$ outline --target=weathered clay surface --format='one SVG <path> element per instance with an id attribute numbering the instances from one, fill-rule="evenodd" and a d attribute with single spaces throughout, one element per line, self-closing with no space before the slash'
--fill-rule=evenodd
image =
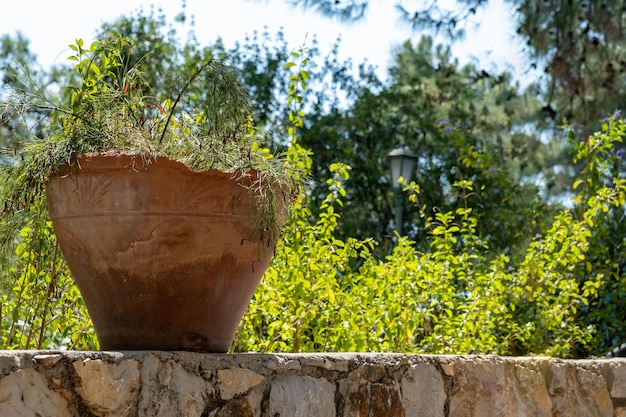
<path id="1" fill-rule="evenodd" d="M 87 306 L 102 348 L 108 350 L 184 350 L 200 352 L 226 352 L 252 296 L 273 254 L 273 246 L 258 230 L 255 209 L 256 198 L 250 187 L 254 171 L 240 177 L 214 170 L 196 173 L 180 163 L 160 157 L 146 165 L 142 156 L 124 154 L 89 154 L 78 157 L 77 163 L 49 179 L 46 190 L 49 212 L 60 247 Z"/>
<path id="2" fill-rule="evenodd" d="M 146 351 L 118 352 L 0 351 L 0 416 L 53 417 L 147 416 L 210 417 L 490 417 L 498 416 L 532 417 L 626 417 L 626 359 L 562 360 L 543 357 L 523 358 L 488 356 L 431 356 L 384 354 L 207 354 L 184 352 Z"/>

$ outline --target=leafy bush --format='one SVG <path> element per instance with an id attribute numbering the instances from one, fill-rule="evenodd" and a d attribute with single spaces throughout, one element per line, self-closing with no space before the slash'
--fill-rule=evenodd
<path id="1" fill-rule="evenodd" d="M 32 217 L 27 226 L 19 230 L 19 242 L 16 247 L 14 261 L 7 269 L 2 271 L 3 290 L 0 294 L 1 315 L 0 338 L 0 349 L 49 349 L 58 348 L 91 349 L 97 348 L 96 337 L 85 305 L 64 261 L 50 222 L 41 206 L 30 209 Z"/>
<path id="2" fill-rule="evenodd" d="M 576 146 L 576 159 L 586 161 L 573 209 L 559 213 L 545 232 L 534 236 L 521 259 L 511 260 L 507 256 L 494 254 L 476 232 L 478 218 L 466 202 L 475 194 L 471 181 L 456 182 L 455 186 L 464 205 L 452 212 L 438 213 L 428 219 L 430 251 L 422 253 L 415 249 L 415 243 L 399 236 L 393 251 L 384 259 L 376 259 L 372 254 L 373 240 L 336 239 L 333 233 L 340 219 L 339 210 L 349 169 L 341 164 L 332 165 L 334 177 L 328 181 L 330 192 L 322 205 L 319 219 L 311 223 L 307 221 L 308 210 L 304 201 L 289 226 L 242 325 L 235 347 L 236 351 L 351 351 L 523 355 L 531 353 L 567 357 L 607 351 L 610 344 L 594 342 L 598 329 L 586 320 L 591 306 L 608 295 L 600 292 L 607 279 L 605 265 L 624 260 L 609 258 L 594 245 L 605 231 L 600 225 L 625 205 L 625 180 L 615 176 L 608 182 L 614 146 L 624 136 L 624 122 L 615 116 L 601 131 Z M 414 202 L 419 196 L 419 186 L 410 183 L 406 188 Z M 619 293 L 625 290 L 623 286 L 611 289 Z"/>

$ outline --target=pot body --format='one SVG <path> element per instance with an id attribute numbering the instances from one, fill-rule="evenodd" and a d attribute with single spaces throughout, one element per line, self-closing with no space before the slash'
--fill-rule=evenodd
<path id="1" fill-rule="evenodd" d="M 251 180 L 233 178 L 233 174 L 217 171 L 195 172 L 180 163 L 160 157 L 147 164 L 136 154 L 83 154 L 72 166 L 60 171 L 49 180 L 46 189 L 48 209 L 60 247 L 87 306 L 102 350 L 188 350 L 200 352 L 226 352 L 256 288 L 273 254 L 274 245 L 258 237 L 255 218 L 255 195 L 246 186 Z"/>

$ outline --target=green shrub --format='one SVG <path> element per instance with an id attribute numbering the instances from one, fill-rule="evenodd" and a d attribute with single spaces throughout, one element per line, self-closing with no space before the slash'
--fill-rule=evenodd
<path id="1" fill-rule="evenodd" d="M 85 305 L 64 261 L 50 222 L 40 204 L 31 208 L 30 213 L 32 217 L 27 226 L 19 230 L 19 242 L 16 247 L 15 256 L 11 258 L 13 262 L 2 271 L 3 287 L 0 296 L 0 349 L 52 349 L 57 348 L 94 349 L 98 346 L 93 328 Z"/>
<path id="2" fill-rule="evenodd" d="M 603 231 L 598 225 L 625 202 L 625 181 L 617 176 L 607 183 L 606 174 L 615 143 L 624 135 L 624 121 L 614 118 L 603 130 L 577 146 L 577 160 L 586 160 L 574 207 L 559 214 L 543 234 L 534 236 L 522 259 L 512 260 L 506 256 L 491 253 L 488 244 L 476 234 L 477 219 L 466 201 L 476 194 L 471 181 L 455 183 L 462 205 L 453 212 L 439 213 L 428 219 L 430 251 L 422 254 L 415 249 L 415 243 L 399 236 L 393 251 L 383 260 L 372 256 L 373 241 L 339 240 L 333 235 L 341 216 L 338 212 L 349 170 L 339 163 L 330 167 L 335 176 L 328 181 L 330 192 L 315 223 L 306 221 L 308 210 L 304 201 L 286 230 L 285 235 L 243 322 L 235 346 L 235 351 L 357 351 L 516 355 L 537 354 L 570 357 L 595 349 L 609 349 L 603 344 L 586 347 L 595 339 L 597 328 L 587 324 L 583 312 L 603 295 L 598 292 L 606 278 L 602 267 L 617 260 L 604 258 L 593 246 Z M 419 196 L 419 189 L 415 183 L 405 187 L 415 202 Z"/>

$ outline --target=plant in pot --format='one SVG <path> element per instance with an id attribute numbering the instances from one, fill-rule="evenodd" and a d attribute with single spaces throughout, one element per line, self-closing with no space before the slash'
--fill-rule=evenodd
<path id="1" fill-rule="evenodd" d="M 46 207 L 60 248 L 88 308 L 102 350 L 149 349 L 227 352 L 239 323 L 271 257 L 290 203 L 294 198 L 303 175 L 295 158 L 270 154 L 251 121 L 249 98 L 227 65 L 213 58 L 184 76 L 177 77 L 181 84 L 175 97 L 160 97 L 144 80 L 138 66 L 126 67 L 127 53 L 133 41 L 119 38 L 84 48 L 80 40 L 72 46 L 76 80 L 65 104 L 31 92 L 15 91 L 3 102 L 3 117 L 17 117 L 30 107 L 45 110 L 47 136 L 27 143 L 3 167 L 2 239 L 5 243 L 14 240 L 15 232 L 34 206 Z M 201 81 L 205 94 L 200 100 L 189 87 Z"/>

